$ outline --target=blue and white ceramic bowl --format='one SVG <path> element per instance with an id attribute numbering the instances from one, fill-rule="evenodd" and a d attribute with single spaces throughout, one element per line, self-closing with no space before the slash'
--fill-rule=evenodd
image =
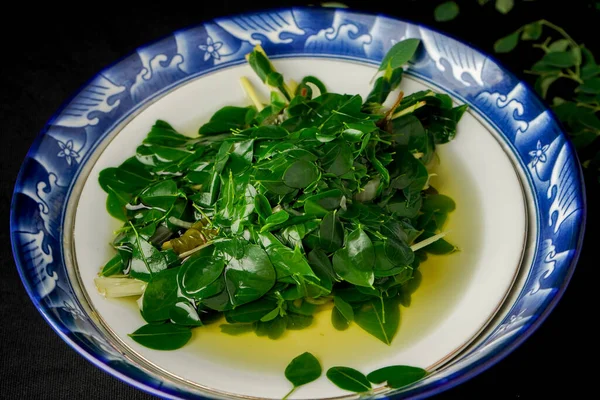
<path id="1" fill-rule="evenodd" d="M 575 152 L 549 110 L 530 89 L 487 56 L 455 40 L 424 27 L 385 17 L 342 10 L 305 8 L 279 10 L 223 18 L 177 32 L 161 41 L 145 46 L 98 74 L 60 110 L 33 144 L 18 177 L 12 204 L 11 237 L 16 262 L 30 297 L 55 331 L 83 357 L 116 377 L 150 393 L 167 398 L 279 398 L 290 389 L 282 373 L 288 361 L 305 350 L 319 355 L 325 369 L 335 365 L 346 365 L 365 371 L 396 363 L 420 366 L 431 372 L 426 379 L 400 390 L 375 389 L 372 396 L 425 397 L 456 385 L 496 363 L 529 336 L 555 306 L 571 276 L 581 244 L 585 214 L 583 184 Z M 323 318 L 310 329 L 288 333 L 276 347 L 266 338 L 241 339 L 198 328 L 190 345 L 171 353 L 142 348 L 126 336 L 143 323 L 134 303 L 106 299 L 97 293 L 92 280 L 109 257 L 111 234 L 119 225 L 105 213 L 105 196 L 97 182 L 98 171 L 129 158 L 156 119 L 166 120 L 182 133 L 192 135 L 219 108 L 228 104 L 249 104 L 238 85 L 239 76 L 254 77 L 243 56 L 260 43 L 282 74 L 295 79 L 311 74 L 321 78 L 332 91 L 366 94 L 377 66 L 391 45 L 405 38 L 421 38 L 423 45 L 400 88 L 407 93 L 429 87 L 450 94 L 457 103 L 468 103 L 469 111 L 460 123 L 456 140 L 439 148 L 441 162 L 437 168 L 436 187 L 456 198 L 457 208 L 450 221 L 451 238 L 463 251 L 428 262 L 422 267 L 423 285 L 414 295 L 411 307 L 402 310 L 400 333 L 390 348 L 382 344 L 366 345 L 367 337 L 351 331 L 331 333 L 325 329 Z M 294 398 L 334 398 L 348 395 L 323 378 L 295 392 Z"/>

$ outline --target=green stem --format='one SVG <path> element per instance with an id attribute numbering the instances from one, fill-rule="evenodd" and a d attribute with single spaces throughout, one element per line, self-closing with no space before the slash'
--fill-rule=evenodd
<path id="1" fill-rule="evenodd" d="M 550 51 L 548 44 L 550 43 L 551 39 L 550 37 L 547 37 L 545 41 L 543 43 L 539 44 L 533 44 L 532 47 L 542 49 L 545 53 L 549 53 Z"/>
<path id="2" fill-rule="evenodd" d="M 572 80 L 580 84 L 584 82 L 571 70 L 565 70 L 570 73 L 559 72 L 557 76 L 559 78 L 564 78 Z M 529 70 L 525 70 L 524 72 L 528 74 L 534 75 L 541 76 L 545 75 L 546 73 Z"/>
<path id="3" fill-rule="evenodd" d="M 547 20 L 543 19 L 542 19 L 538 21 L 539 23 L 548 27 L 554 30 L 560 34 L 567 40 L 568 40 L 572 48 L 579 48 L 579 44 L 562 28 L 554 24 Z M 575 66 L 575 73 L 579 78 L 580 74 L 580 63 Z"/>
<path id="4" fill-rule="evenodd" d="M 282 399 L 282 400 L 286 400 L 297 388 L 295 385 Z"/>
<path id="5" fill-rule="evenodd" d="M 568 69 L 566 70 L 567 74 L 567 77 L 571 79 L 580 84 L 583 84 L 583 80 L 580 77 L 579 72 L 573 72 L 572 70 Z M 575 66 L 577 70 L 580 67 L 576 66 Z"/>
<path id="6" fill-rule="evenodd" d="M 595 105 L 578 102 L 578 103 L 575 104 L 579 107 L 581 107 L 588 108 L 593 110 L 596 112 L 600 112 L 600 104 L 599 106 L 595 106 Z"/>

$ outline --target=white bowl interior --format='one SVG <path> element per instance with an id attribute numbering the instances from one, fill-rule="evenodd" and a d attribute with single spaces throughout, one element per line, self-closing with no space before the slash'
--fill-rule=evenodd
<path id="1" fill-rule="evenodd" d="M 441 162 L 431 183 L 441 192 L 452 196 L 458 205 L 446 224 L 450 232 L 448 239 L 460 247 L 461 251 L 448 256 L 431 257 L 421 267 L 424 282 L 413 296 L 411 307 L 402 308 L 400 330 L 390 347 L 354 326 L 343 332 L 332 330 L 328 312 L 321 313 L 310 328 L 300 331 L 289 331 L 278 341 L 257 337 L 252 333 L 236 337 L 222 334 L 217 324 L 196 329 L 190 343 L 180 350 L 169 352 L 150 350 L 135 343 L 127 335 L 144 324 L 134 300 L 106 299 L 95 291 L 94 279 L 101 267 L 114 253 L 109 244 L 121 223 L 110 217 L 105 208 L 106 195 L 100 188 L 97 178 L 102 169 L 117 165 L 132 155 L 157 119 L 166 120 L 182 133 L 195 136 L 199 126 L 224 105 L 249 105 L 239 85 L 240 76 L 248 76 L 257 88 L 261 86 L 248 66 L 241 64 L 196 79 L 168 93 L 140 112 L 119 132 L 103 151 L 85 181 L 76 209 L 74 229 L 74 249 L 78 272 L 91 307 L 125 346 L 168 373 L 198 385 L 231 394 L 279 399 L 291 388 L 282 373 L 291 359 L 305 351 L 310 351 L 320 359 L 325 370 L 335 365 L 354 367 L 366 373 L 383 366 L 401 364 L 431 368 L 445 361 L 470 342 L 497 311 L 512 284 L 520 264 L 526 233 L 525 201 L 520 182 L 509 157 L 492 132 L 470 113 L 466 113 L 460 123 L 456 140 L 437 147 Z M 325 83 L 330 91 L 366 95 L 370 89 L 369 82 L 375 71 L 375 67 L 352 62 L 310 58 L 275 60 L 275 65 L 286 77 L 298 80 L 307 75 L 315 75 Z M 296 391 L 292 398 L 322 398 L 349 394 L 334 386 L 324 377 Z M 427 88 L 426 84 L 407 76 L 400 87 L 407 94 Z"/>

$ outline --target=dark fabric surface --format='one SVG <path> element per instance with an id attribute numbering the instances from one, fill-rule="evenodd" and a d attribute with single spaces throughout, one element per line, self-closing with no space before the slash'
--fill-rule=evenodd
<path id="1" fill-rule="evenodd" d="M 196 1 L 193 6 L 177 3 L 164 4 L 160 7 L 139 3 L 128 8 L 123 6 L 82 9 L 37 9 L 31 16 L 33 5 L 23 3 L 10 13 L 5 13 L 2 27 L 2 60 L 0 64 L 0 127 L 3 141 L 0 147 L 1 209 L 4 229 L 0 230 L 2 270 L 0 281 L 0 399 L 148 399 L 152 397 L 120 381 L 97 368 L 80 356 L 58 337 L 40 316 L 25 292 L 18 276 L 9 245 L 8 220 L 13 186 L 20 165 L 33 139 L 62 102 L 102 68 L 144 44 L 180 28 L 198 23 L 215 16 L 256 9 L 306 3 L 298 2 L 245 2 L 241 8 L 229 0 L 202 5 Z M 557 395 L 568 386 L 573 399 L 593 385 L 592 371 L 579 364 L 596 347 L 595 334 L 587 319 L 596 317 L 596 302 L 593 289 L 596 281 L 592 271 L 599 264 L 591 251 L 598 237 L 594 228 L 598 222 L 598 184 L 588 184 L 590 210 L 588 225 L 587 246 L 567 292 L 550 317 L 532 337 L 502 361 L 477 377 L 436 397 L 442 399 L 520 398 L 534 399 Z M 463 8 L 461 18 L 450 23 L 438 24 L 433 21 L 433 1 L 399 1 L 393 6 L 372 2 L 345 2 L 361 9 L 384 13 L 431 25 L 465 40 L 486 51 L 490 51 L 494 40 L 530 20 L 545 17 L 565 26 L 572 35 L 596 50 L 600 57 L 600 48 L 595 30 L 600 19 L 600 13 L 589 6 L 594 2 L 579 1 L 559 2 L 552 7 L 545 1 L 523 3 L 508 16 L 501 16 L 490 7 L 480 8 L 475 0 L 459 1 Z M 517 73 L 530 66 L 533 52 L 528 49 L 512 55 L 500 57 L 502 62 Z"/>

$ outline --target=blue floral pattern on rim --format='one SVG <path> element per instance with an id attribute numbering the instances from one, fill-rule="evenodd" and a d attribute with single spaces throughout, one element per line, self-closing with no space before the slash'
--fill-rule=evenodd
<path id="1" fill-rule="evenodd" d="M 113 375 L 150 393 L 170 398 L 202 398 L 211 395 L 198 389 L 180 387 L 132 363 L 100 334 L 96 325 L 83 309 L 69 281 L 64 262 L 61 228 L 72 185 L 81 169 L 100 142 L 124 119 L 162 94 L 206 73 L 244 62 L 244 55 L 259 43 L 272 58 L 307 56 L 352 60 L 376 65 L 394 43 L 407 38 L 421 38 L 423 49 L 408 73 L 439 87 L 464 102 L 497 130 L 518 159 L 534 197 L 537 226 L 534 260 L 523 289 L 505 318 L 486 338 L 456 363 L 403 391 L 389 394 L 409 397 L 430 395 L 460 383 L 498 361 L 527 337 L 541 322 L 559 299 L 573 271 L 581 244 L 585 214 L 584 188 L 576 155 L 553 116 L 531 90 L 487 56 L 456 40 L 424 27 L 379 15 L 370 15 L 338 9 L 294 8 L 221 18 L 184 30 L 144 47 L 98 74 L 49 122 L 28 153 L 16 183 L 11 210 L 11 235 L 14 256 L 24 284 L 32 300 L 57 333 L 88 360 Z"/>

